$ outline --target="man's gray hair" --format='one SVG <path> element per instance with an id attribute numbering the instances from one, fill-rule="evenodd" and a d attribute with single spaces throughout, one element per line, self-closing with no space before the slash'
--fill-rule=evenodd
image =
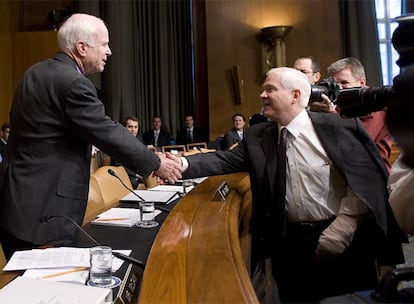
<path id="1" fill-rule="evenodd" d="M 78 41 L 83 41 L 93 46 L 95 36 L 97 32 L 98 27 L 96 26 L 100 23 L 104 24 L 103 20 L 95 16 L 84 14 L 74 14 L 67 19 L 61 26 L 58 31 L 57 36 L 58 44 L 61 51 L 68 52 L 72 52 L 75 46 Z"/>
<path id="2" fill-rule="evenodd" d="M 356 58 L 352 57 L 347 57 L 338 60 L 328 66 L 327 71 L 327 72 L 329 76 L 333 76 L 338 73 L 346 69 L 350 69 L 351 72 L 353 77 L 357 79 L 366 79 L 365 71 L 364 67 L 360 61 Z"/>
<path id="3" fill-rule="evenodd" d="M 305 74 L 293 68 L 285 67 L 280 67 L 278 68 L 273 68 L 267 72 L 267 75 L 271 73 L 277 73 L 281 75 L 280 81 L 282 85 L 285 90 L 299 90 L 301 93 L 299 101 L 300 105 L 304 108 L 308 105 L 309 100 L 311 91 L 311 87 L 308 79 Z"/>

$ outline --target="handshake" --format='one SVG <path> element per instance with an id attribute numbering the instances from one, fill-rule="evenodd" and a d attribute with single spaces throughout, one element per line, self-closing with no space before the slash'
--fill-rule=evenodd
<path id="1" fill-rule="evenodd" d="M 184 170 L 180 157 L 177 157 L 169 152 L 166 152 L 165 154 L 157 152 L 157 154 L 160 159 L 160 165 L 158 169 L 154 171 L 153 176 L 155 177 L 158 184 L 162 184 L 167 181 L 173 185 L 177 180 L 182 178 L 182 174 Z"/>

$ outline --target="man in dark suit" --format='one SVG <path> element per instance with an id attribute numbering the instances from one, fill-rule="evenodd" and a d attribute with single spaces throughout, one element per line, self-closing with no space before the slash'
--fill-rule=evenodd
<path id="1" fill-rule="evenodd" d="M 252 241 L 252 264 L 270 257 L 281 301 L 310 303 L 329 296 L 349 293 L 357 290 L 374 289 L 377 284 L 377 261 L 383 265 L 403 262 L 401 243 L 404 238 L 388 205 L 387 172 L 375 145 L 358 119 L 344 120 L 338 115 L 305 111 L 310 95 L 310 85 L 304 74 L 292 68 L 277 68 L 269 71 L 263 86 L 264 90 L 261 95 L 264 107 L 263 114 L 272 121 L 255 125 L 247 129 L 243 140 L 232 150 L 192 155 L 179 160 L 183 165 L 183 178 L 249 171 L 253 203 L 251 223 Z M 278 173 L 278 150 L 279 132 L 282 128 L 287 130 L 286 169 Z M 285 196 L 280 185 L 286 180 Z M 286 178 L 275 179 L 281 174 L 286 174 Z"/>
<path id="2" fill-rule="evenodd" d="M 4 151 L 7 145 L 9 135 L 10 131 L 10 125 L 7 121 L 6 123 L 3 123 L 1 127 L 0 142 L 0 161 L 1 163 L 4 155 Z"/>
<path id="3" fill-rule="evenodd" d="M 142 137 L 139 133 L 140 126 L 138 118 L 134 116 L 129 116 L 124 119 L 123 124 L 128 131 L 142 143 L 143 143 L 143 141 Z M 131 182 L 133 189 L 137 189 L 139 185 L 140 182 L 142 182 L 142 177 L 133 170 L 125 166 L 122 162 L 117 160 L 113 158 L 111 158 L 111 160 L 110 165 L 115 166 L 124 166 L 125 169 Z"/>
<path id="4" fill-rule="evenodd" d="M 224 136 L 224 141 L 225 149 L 229 149 L 230 148 L 235 144 L 239 142 L 243 139 L 245 123 L 245 117 L 244 115 L 239 113 L 235 113 L 232 117 L 233 123 L 233 128 L 227 131 Z"/>
<path id="5" fill-rule="evenodd" d="M 60 51 L 52 58 L 34 65 L 26 71 L 17 89 L 10 114 L 11 132 L 0 172 L 0 239 L 5 253 L 9 258 L 14 250 L 50 244 L 59 245 L 70 244 L 78 230 L 73 224 L 62 216 L 66 216 L 81 224 L 85 213 L 89 187 L 91 152 L 91 144 L 117 159 L 121 159 L 142 176 L 147 177 L 152 174 L 168 179 L 173 182 L 180 177 L 180 167 L 165 157 L 156 155 L 137 140 L 121 124 L 113 122 L 105 115 L 104 106 L 98 98 L 95 86 L 86 76 L 103 71 L 108 57 L 112 54 L 109 45 L 109 36 L 107 28 L 102 20 L 93 16 L 84 14 L 74 14 L 61 26 L 57 34 Z M 45 224 L 38 222 L 43 216 L 61 216 Z"/>
<path id="6" fill-rule="evenodd" d="M 156 147 L 159 152 L 162 146 L 169 145 L 173 143 L 172 141 L 171 134 L 168 132 L 162 129 L 162 121 L 160 116 L 154 116 L 152 120 L 152 129 L 147 131 L 143 133 L 143 140 L 145 145 L 150 146 Z"/>
<path id="7" fill-rule="evenodd" d="M 194 120 L 193 115 L 189 114 L 184 117 L 184 127 L 182 128 L 177 132 L 176 143 L 180 145 L 184 145 L 192 143 L 198 143 L 203 142 L 208 143 L 208 139 L 207 132 L 201 128 L 199 127 L 194 126 Z"/>

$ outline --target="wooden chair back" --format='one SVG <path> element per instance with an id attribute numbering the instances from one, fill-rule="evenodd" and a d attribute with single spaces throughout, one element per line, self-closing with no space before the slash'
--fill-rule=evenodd
<path id="1" fill-rule="evenodd" d="M 207 149 L 207 143 L 205 142 L 199 142 L 197 143 L 191 143 L 186 145 L 187 152 L 188 151 L 195 149 L 198 150 L 202 148 L 205 149 Z"/>
<path id="2" fill-rule="evenodd" d="M 162 153 L 169 152 L 173 153 L 171 154 L 176 154 L 177 156 L 181 156 L 185 151 L 186 153 L 186 146 L 184 145 L 166 145 L 161 147 L 162 151 Z"/>
<path id="3" fill-rule="evenodd" d="M 84 224 L 92 220 L 100 213 L 117 205 L 122 197 L 128 194 L 129 192 L 116 177 L 113 176 L 108 173 L 108 169 L 112 169 L 120 178 L 128 188 L 133 189 L 127 173 L 123 166 L 102 166 L 95 171 L 90 177 L 88 201 L 84 220 Z"/>

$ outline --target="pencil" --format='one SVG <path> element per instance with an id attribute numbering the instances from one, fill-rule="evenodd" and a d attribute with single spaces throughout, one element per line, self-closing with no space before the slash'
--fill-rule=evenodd
<path id="1" fill-rule="evenodd" d="M 99 218 L 94 221 L 109 221 L 124 220 L 128 220 L 128 218 Z"/>
<path id="2" fill-rule="evenodd" d="M 85 270 L 88 270 L 88 267 L 77 267 L 79 268 L 75 268 L 64 271 L 59 272 L 43 276 L 42 279 L 45 279 L 53 277 L 60 276 L 66 274 L 77 272 Z"/>

